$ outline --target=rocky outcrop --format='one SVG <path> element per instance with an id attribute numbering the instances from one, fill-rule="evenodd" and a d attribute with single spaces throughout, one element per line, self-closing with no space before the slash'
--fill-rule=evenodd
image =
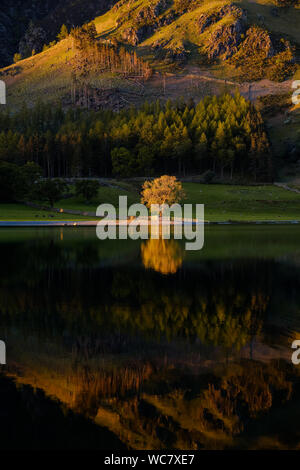
<path id="1" fill-rule="evenodd" d="M 236 67 L 238 71 L 240 80 L 245 81 L 252 81 L 264 78 L 274 81 L 283 81 L 294 74 L 296 69 L 294 49 L 288 41 L 257 26 L 252 26 L 247 31 L 244 39 L 241 43 L 236 54 L 229 59 L 230 63 Z"/>
<path id="2" fill-rule="evenodd" d="M 209 27 L 217 23 L 225 17 L 232 18 L 228 23 L 221 25 L 214 30 L 210 36 L 208 43 L 206 44 L 206 48 L 209 59 L 213 60 L 221 56 L 225 60 L 235 54 L 242 39 L 242 35 L 246 32 L 246 23 L 247 15 L 244 10 L 234 5 L 230 4 L 231 5 L 226 5 L 218 10 L 211 13 L 207 13 L 200 16 L 198 23 L 199 32 L 201 34 Z"/>
<path id="3" fill-rule="evenodd" d="M 209 59 L 215 59 L 221 56 L 223 60 L 228 59 L 238 51 L 238 47 L 242 40 L 242 34 L 244 34 L 246 30 L 245 24 L 242 20 L 238 19 L 230 24 L 223 25 L 218 28 L 211 34 L 207 48 L 208 55 Z"/>
<path id="4" fill-rule="evenodd" d="M 237 20 L 241 22 L 246 21 L 247 17 L 246 11 L 234 5 L 230 4 L 231 5 L 226 5 L 218 10 L 211 13 L 201 14 L 198 23 L 199 33 L 202 34 L 205 30 L 205 29 L 221 20 L 226 16 L 229 15 L 233 17 L 233 20 Z"/>
<path id="5" fill-rule="evenodd" d="M 276 41 L 267 30 L 254 26 L 248 28 L 246 21 L 247 19 L 247 13 L 242 9 L 232 4 L 225 6 L 214 12 L 201 15 L 198 22 L 198 26 L 200 34 L 204 32 L 215 23 L 217 27 L 213 29 L 205 45 L 206 52 L 210 60 L 214 60 L 218 58 L 226 60 L 234 56 L 238 53 L 240 55 L 246 53 L 247 57 L 257 54 L 263 55 L 266 58 L 270 58 L 289 47 L 282 41 Z M 218 21 L 225 19 L 218 27 Z"/>
<path id="6" fill-rule="evenodd" d="M 170 14 L 165 17 L 160 17 L 169 6 L 169 0 L 158 0 L 156 3 L 146 6 L 140 10 L 137 14 L 134 19 L 134 26 L 131 27 L 124 30 L 122 34 L 122 39 L 130 44 L 135 46 L 144 40 L 149 36 L 153 34 L 159 28 L 166 25 L 171 23 L 174 19 L 174 15 Z M 118 27 L 119 26 L 126 21 L 121 18 L 117 20 Z"/>
<path id="7" fill-rule="evenodd" d="M 173 60 L 182 62 L 183 61 L 187 58 L 187 54 L 184 48 L 178 48 L 180 47 L 173 49 L 167 49 L 166 58 L 167 59 L 171 59 Z"/>
<path id="8" fill-rule="evenodd" d="M 147 6 L 141 9 L 138 14 L 136 18 L 137 21 L 151 21 L 157 18 L 165 11 L 169 4 L 168 0 L 158 0 L 157 3 Z"/>
<path id="9" fill-rule="evenodd" d="M 250 27 L 247 32 L 246 37 L 243 43 L 243 48 L 248 51 L 249 55 L 254 54 L 258 52 L 262 52 L 266 58 L 270 58 L 274 56 L 279 51 L 275 49 L 275 45 L 272 40 L 269 32 L 263 29 L 256 27 Z"/>
<path id="10" fill-rule="evenodd" d="M 124 30 L 122 34 L 122 40 L 131 45 L 134 46 L 138 45 L 145 37 L 152 34 L 154 30 L 151 26 L 146 25 L 144 26 L 143 26 L 138 29 L 136 29 L 132 27 Z"/>

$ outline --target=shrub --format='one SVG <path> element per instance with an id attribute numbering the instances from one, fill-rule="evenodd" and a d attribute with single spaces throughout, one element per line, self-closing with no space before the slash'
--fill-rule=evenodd
<path id="1" fill-rule="evenodd" d="M 0 162 L 0 202 L 13 202 L 23 195 L 23 180 L 20 168 L 16 165 L 9 163 L 4 162 Z"/>
<path id="2" fill-rule="evenodd" d="M 215 177 L 216 176 L 214 172 L 210 170 L 208 170 L 202 174 L 202 177 L 203 183 L 208 184 L 212 183 Z"/>
<path id="3" fill-rule="evenodd" d="M 75 187 L 75 192 L 77 196 L 78 196 L 82 195 L 86 201 L 86 202 L 90 202 L 93 198 L 97 196 L 99 187 L 99 182 L 94 180 L 80 180 L 82 181 L 77 181 Z"/>
<path id="4" fill-rule="evenodd" d="M 49 203 L 52 208 L 55 202 L 62 198 L 64 193 L 66 190 L 66 184 L 63 180 L 59 179 L 46 179 L 35 183 L 34 188 L 32 193 L 34 198 L 40 201 L 45 201 Z"/>
<path id="5" fill-rule="evenodd" d="M 14 64 L 15 63 L 16 63 L 20 61 L 21 59 L 22 61 L 22 57 L 20 53 L 15 53 L 13 57 Z"/>

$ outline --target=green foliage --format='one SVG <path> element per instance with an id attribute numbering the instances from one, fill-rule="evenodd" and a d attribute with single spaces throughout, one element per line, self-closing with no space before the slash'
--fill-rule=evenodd
<path id="1" fill-rule="evenodd" d="M 86 49 L 93 44 L 96 38 L 97 32 L 94 22 L 83 25 L 82 27 L 76 27 L 71 30 L 71 36 L 73 37 L 76 47 L 80 50 Z"/>
<path id="2" fill-rule="evenodd" d="M 113 174 L 124 177 L 129 177 L 134 175 L 136 171 L 136 162 L 133 154 L 127 149 L 123 147 L 113 149 L 111 153 L 112 167 Z"/>
<path id="3" fill-rule="evenodd" d="M 19 51 L 23 58 L 28 57 L 37 53 L 41 51 L 45 42 L 46 36 L 46 32 L 40 26 L 36 25 L 31 21 L 30 21 L 29 25 L 19 45 Z"/>
<path id="4" fill-rule="evenodd" d="M 24 193 L 27 198 L 31 198 L 32 195 L 34 191 L 34 185 L 39 181 L 42 176 L 43 172 L 41 167 L 37 164 L 36 163 L 31 161 L 32 162 L 27 162 L 21 169 L 24 185 L 23 190 L 24 188 Z"/>
<path id="5" fill-rule="evenodd" d="M 55 40 L 51 42 L 47 45 L 48 44 L 44 44 L 42 51 L 45 52 L 45 51 L 50 49 L 52 47 L 56 45 L 56 41 Z"/>
<path id="6" fill-rule="evenodd" d="M 216 176 L 214 172 L 210 170 L 205 171 L 202 176 L 203 183 L 208 184 L 212 183 L 212 182 L 215 177 Z"/>
<path id="7" fill-rule="evenodd" d="M 92 111 L 88 112 L 77 109 L 64 111 L 59 107 L 38 103 L 32 110 L 24 107 L 12 116 L 5 109 L 0 115 L 0 160 L 22 165 L 29 161 L 34 161 L 39 164 L 47 177 L 98 176 L 118 175 L 123 177 L 145 175 L 201 173 L 210 170 L 222 177 L 227 172 L 232 178 L 236 175 L 247 176 L 251 173 L 254 179 L 265 180 L 272 178 L 272 163 L 268 140 L 261 115 L 251 104 L 238 94 L 234 96 L 225 93 L 221 96 L 207 97 L 196 105 L 191 103 L 187 106 L 183 102 L 151 103 L 145 102 L 141 108 L 129 108 L 114 114 L 111 110 Z"/>
<path id="8" fill-rule="evenodd" d="M 284 112 L 287 108 L 291 107 L 291 93 L 287 93 L 283 94 L 279 94 L 271 95 L 273 94 L 258 97 L 256 104 L 257 109 L 261 112 L 263 116 L 273 117 Z"/>
<path id="9" fill-rule="evenodd" d="M 203 0 L 174 0 L 173 5 L 173 7 L 176 13 L 181 15 L 185 13 L 193 10 L 202 5 L 203 5 Z"/>
<path id="10" fill-rule="evenodd" d="M 64 23 L 61 27 L 61 29 L 58 35 L 57 36 L 58 41 L 60 41 L 67 38 L 69 33 L 68 30 L 67 26 Z"/>
<path id="11" fill-rule="evenodd" d="M 20 53 L 15 53 L 13 59 L 14 63 L 16 63 L 20 61 L 21 59 L 22 61 L 22 57 Z"/>
<path id="12" fill-rule="evenodd" d="M 66 190 L 66 185 L 63 180 L 59 179 L 47 179 L 45 180 L 41 180 L 35 183 L 34 187 L 32 191 L 32 194 L 34 198 L 40 201 L 45 201 L 50 204 L 50 207 L 53 207 L 55 202 L 61 199 L 63 195 Z"/>
<path id="13" fill-rule="evenodd" d="M 157 204 L 162 205 L 167 204 L 170 206 L 182 202 L 186 196 L 182 188 L 182 184 L 173 176 L 164 175 L 159 178 L 157 178 L 152 181 L 146 181 L 144 182 L 141 194 L 142 197 L 141 202 L 146 205 L 150 209 L 152 204 Z"/>
<path id="14" fill-rule="evenodd" d="M 23 192 L 23 180 L 22 175 L 20 169 L 17 165 L 10 163 L 0 162 L 0 202 L 13 202 L 21 196 Z"/>
<path id="15" fill-rule="evenodd" d="M 75 189 L 75 193 L 78 197 L 82 195 L 87 202 L 89 202 L 94 198 L 96 197 L 98 192 L 99 186 L 99 182 L 95 180 L 81 180 L 76 182 Z"/>

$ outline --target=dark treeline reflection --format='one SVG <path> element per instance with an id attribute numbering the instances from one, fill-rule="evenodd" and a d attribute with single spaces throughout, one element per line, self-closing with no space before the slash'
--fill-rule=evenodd
<path id="1" fill-rule="evenodd" d="M 264 256 L 263 243 L 258 247 L 256 256 L 251 256 L 245 243 L 245 256 L 218 256 L 222 240 L 216 237 L 212 246 L 210 233 L 207 242 L 210 256 L 192 255 L 184 251 L 184 245 L 174 240 L 151 240 L 140 243 L 100 242 L 79 232 L 72 239 L 64 240 L 64 233 L 54 231 L 48 236 L 26 237 L 22 240 L 7 239 L 0 243 L 0 255 L 3 265 L 0 275 L 0 338 L 7 342 L 9 354 L 7 372 L 15 378 L 18 387 L 10 396 L 18 405 L 20 426 L 27 420 L 23 405 L 29 402 L 35 409 L 42 410 L 46 418 L 38 426 L 47 437 L 55 420 L 67 429 L 75 423 L 74 428 L 92 434 L 91 447 L 97 445 L 95 422 L 102 433 L 104 426 L 116 436 L 103 434 L 108 446 L 117 447 L 122 443 L 131 448 L 145 449 L 256 448 L 297 448 L 300 436 L 296 422 L 299 414 L 299 371 L 290 361 L 290 340 L 298 335 L 300 312 L 300 276 L 299 251 L 293 246 L 278 253 L 273 235 L 274 255 Z M 47 438 L 27 440 L 28 447 L 44 447 Z M 78 437 L 76 433 L 61 445 L 71 448 Z M 5 393 L 15 386 L 1 378 Z M 255 233 L 250 241 L 255 248 Z M 10 404 L 11 416 L 16 416 Z M 53 410 L 51 422 L 48 410 Z"/>
<path id="2" fill-rule="evenodd" d="M 153 339 L 164 338 L 168 340 L 180 337 L 188 338 L 193 342 L 197 337 L 201 342 L 220 346 L 241 348 L 254 335 L 260 331 L 268 317 L 270 303 L 274 305 L 274 297 L 286 302 L 293 293 L 300 302 L 298 269 L 284 266 L 273 260 L 258 259 L 229 261 L 207 260 L 197 263 L 191 268 L 180 261 L 180 249 L 174 248 L 175 241 L 164 241 L 164 249 L 145 260 L 146 247 L 154 241 L 150 240 L 142 245 L 140 258 L 135 257 L 135 263 L 126 263 L 116 266 L 100 259 L 94 246 L 74 246 L 69 251 L 52 241 L 30 246 L 27 254 L 25 245 L 17 245 L 7 252 L 4 245 L 0 245 L 0 257 L 5 261 L 5 270 L 1 272 L 0 297 L 1 323 L 15 325 L 29 329 L 36 329 L 47 334 L 53 332 L 58 335 L 96 334 L 102 336 L 115 333 L 141 335 Z M 171 251 L 167 253 L 166 243 L 170 243 Z M 171 274 L 166 275 L 169 266 Z M 159 260 L 156 266 L 155 256 Z M 147 269 L 142 268 L 143 261 Z"/>

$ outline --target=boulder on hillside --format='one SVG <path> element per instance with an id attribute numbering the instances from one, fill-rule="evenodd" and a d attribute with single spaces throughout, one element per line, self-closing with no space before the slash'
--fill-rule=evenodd
<path id="1" fill-rule="evenodd" d="M 122 34 L 122 39 L 129 44 L 135 46 L 142 42 L 146 36 L 151 35 L 153 32 L 153 28 L 150 26 L 146 25 L 137 29 L 132 27 L 125 29 Z"/>

